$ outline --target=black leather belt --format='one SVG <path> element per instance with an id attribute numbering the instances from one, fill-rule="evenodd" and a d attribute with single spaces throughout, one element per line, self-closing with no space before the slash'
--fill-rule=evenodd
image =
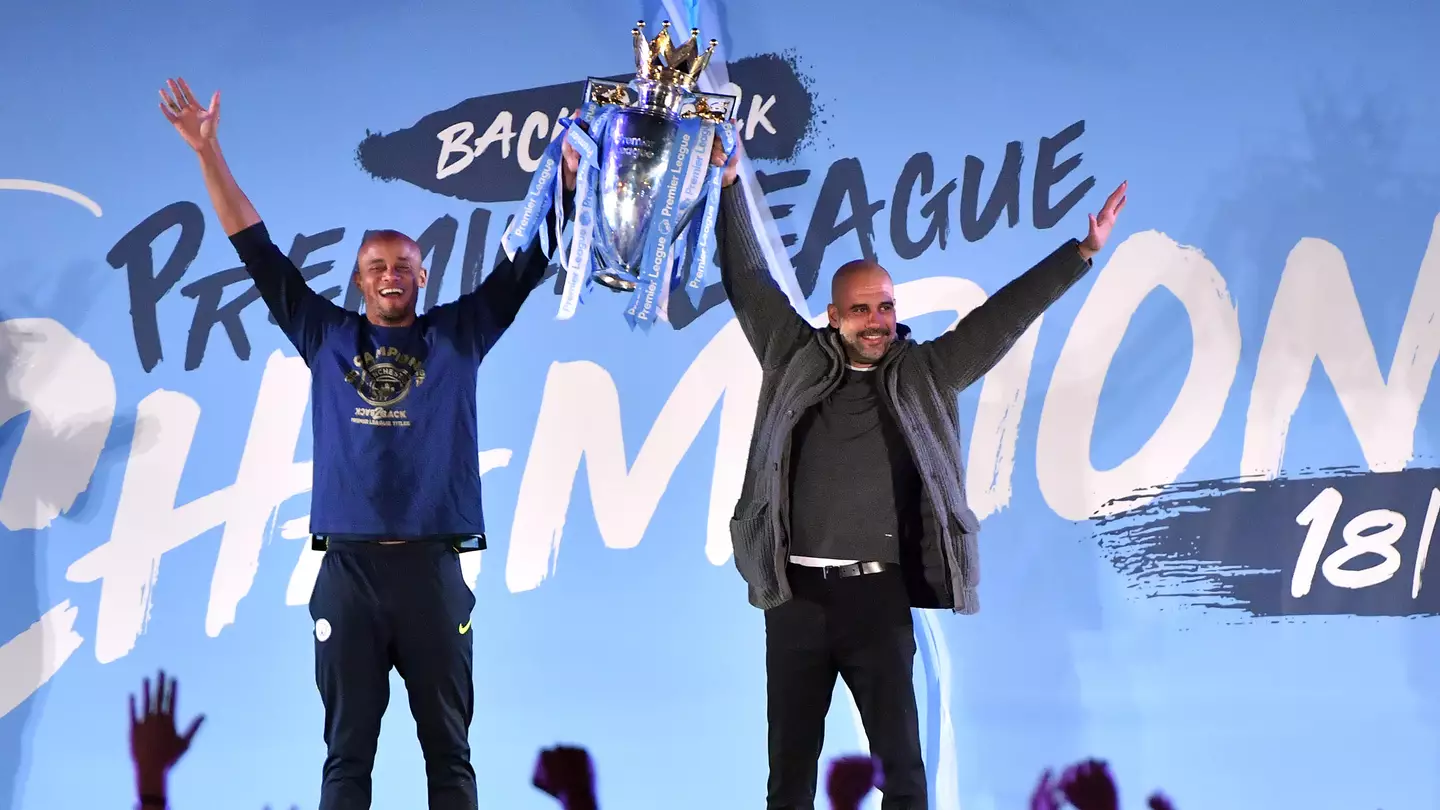
<path id="1" fill-rule="evenodd" d="M 402 543 L 419 542 L 441 542 L 445 543 L 458 553 L 482 550 L 486 549 L 486 538 L 482 535 L 470 535 L 443 538 L 407 540 Z M 311 549 L 317 551 L 326 551 L 332 542 L 327 535 L 311 535 Z M 356 539 L 332 541 L 336 543 L 347 542 L 386 545 L 391 544 L 377 539 L 360 540 Z"/>
<path id="2" fill-rule="evenodd" d="M 823 579 L 842 578 L 879 573 L 888 570 L 889 566 L 884 563 L 867 561 L 838 566 L 810 566 L 793 563 L 789 564 L 791 568 L 819 574 Z"/>

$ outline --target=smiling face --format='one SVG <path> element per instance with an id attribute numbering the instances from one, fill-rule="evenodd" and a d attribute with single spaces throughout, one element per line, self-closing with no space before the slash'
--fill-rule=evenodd
<path id="1" fill-rule="evenodd" d="M 419 247 L 412 239 L 396 231 L 387 230 L 372 234 L 362 245 L 358 255 L 355 281 L 362 294 L 368 319 L 377 326 L 404 326 L 414 323 L 419 290 L 425 286 L 426 276 Z"/>
<path id="2" fill-rule="evenodd" d="M 830 325 L 839 332 L 850 363 L 857 367 L 870 367 L 882 358 L 895 338 L 896 324 L 893 283 L 887 271 L 877 263 L 858 260 L 842 265 L 832 281 L 832 302 L 827 309 Z"/>

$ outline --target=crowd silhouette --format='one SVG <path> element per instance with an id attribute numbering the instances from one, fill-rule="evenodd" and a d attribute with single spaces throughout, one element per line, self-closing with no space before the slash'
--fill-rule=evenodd
<path id="1" fill-rule="evenodd" d="M 197 714 L 181 731 L 176 721 L 178 681 L 161 670 L 152 686 L 150 678 L 143 679 L 140 697 L 130 696 L 130 746 L 139 810 L 162 810 L 169 807 L 167 791 L 168 774 L 189 749 L 206 717 Z M 1045 769 L 1030 797 L 1029 810 L 1118 810 L 1120 803 L 1116 783 L 1106 762 L 1092 758 L 1070 766 L 1057 775 Z M 587 750 L 581 746 L 559 745 L 538 752 L 531 783 L 539 790 L 554 798 L 563 810 L 600 810 L 595 788 L 595 767 Z M 863 755 L 847 755 L 831 760 L 824 785 L 831 810 L 858 810 L 872 790 L 884 791 L 884 773 L 877 758 Z M 1158 791 L 1148 796 L 1148 810 L 1175 810 L 1174 804 Z"/>

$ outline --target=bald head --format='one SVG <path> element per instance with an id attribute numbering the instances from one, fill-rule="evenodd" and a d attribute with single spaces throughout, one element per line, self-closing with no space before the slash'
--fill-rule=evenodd
<path id="1" fill-rule="evenodd" d="M 832 303 L 839 304 L 852 296 L 851 290 L 876 283 L 890 283 L 889 273 L 878 263 L 863 259 L 859 259 L 846 263 L 837 269 L 832 279 L 831 288 Z"/>
<path id="2" fill-rule="evenodd" d="M 418 243 L 407 235 L 399 231 L 391 229 L 385 229 L 366 233 L 359 250 L 360 256 L 364 255 L 367 248 L 374 244 L 383 244 L 387 243 L 400 248 L 413 251 L 418 261 L 421 252 Z"/>
<path id="3" fill-rule="evenodd" d="M 376 324 L 390 326 L 403 326 L 414 321 L 419 289 L 425 285 L 426 274 L 422 264 L 422 253 L 418 244 L 410 237 L 398 231 L 388 229 L 368 233 L 361 244 L 357 257 L 356 280 L 365 302 L 367 317 Z"/>
<path id="4" fill-rule="evenodd" d="M 849 262 L 839 268 L 832 279 L 831 290 L 832 301 L 828 308 L 829 322 L 839 333 L 852 365 L 864 367 L 879 361 L 893 340 L 895 332 L 895 319 L 893 283 L 887 271 L 876 262 L 861 259 Z"/>

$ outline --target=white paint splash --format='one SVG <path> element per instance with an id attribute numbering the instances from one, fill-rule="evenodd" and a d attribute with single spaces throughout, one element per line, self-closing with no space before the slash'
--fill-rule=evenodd
<path id="1" fill-rule="evenodd" d="M 0 322 L 0 426 L 26 413 L 30 415 L 0 491 L 0 524 L 12 531 L 45 529 L 60 515 L 73 507 L 80 494 L 89 486 L 113 422 L 116 405 L 116 389 L 111 369 L 90 346 L 57 321 L 43 318 L 18 318 Z"/>
<path id="2" fill-rule="evenodd" d="M 82 644 L 84 639 L 73 629 L 79 610 L 66 599 L 45 613 L 31 626 L 0 647 L 0 718 L 19 706 L 47 682 Z"/>
<path id="3" fill-rule="evenodd" d="M 102 209 L 97 203 L 88 197 L 72 189 L 55 184 L 40 181 L 10 178 L 0 178 L 0 190 L 28 191 L 48 194 L 60 197 L 76 203 L 84 207 L 97 217 L 102 217 Z"/>

